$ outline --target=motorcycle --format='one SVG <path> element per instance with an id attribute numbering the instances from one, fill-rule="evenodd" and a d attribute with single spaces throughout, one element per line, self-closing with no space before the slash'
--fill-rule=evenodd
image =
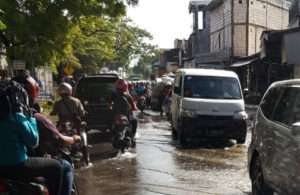
<path id="1" fill-rule="evenodd" d="M 113 132 L 112 139 L 112 144 L 113 148 L 120 150 L 123 154 L 126 148 L 127 149 L 135 146 L 135 142 L 133 139 L 133 137 L 131 125 L 128 119 L 125 115 L 118 115 L 116 116 L 112 126 L 112 134 Z"/>
<path id="2" fill-rule="evenodd" d="M 89 165 L 89 153 L 88 149 L 90 146 L 88 145 L 87 136 L 86 130 L 87 126 L 85 122 L 81 122 L 81 127 L 79 130 L 75 129 L 73 123 L 69 122 L 62 123 L 58 123 L 57 129 L 64 135 L 69 136 L 78 135 L 82 138 L 80 143 L 75 143 L 68 147 L 63 149 L 66 151 L 66 149 L 70 152 L 70 156 L 75 165 L 75 167 L 81 166 L 81 164 Z"/>
<path id="3" fill-rule="evenodd" d="M 9 172 L 7 171 L 1 170 L 0 173 L 0 194 L 3 195 L 20 195 L 18 194 L 25 195 L 49 195 L 49 193 L 46 179 L 42 177 L 36 177 L 29 179 L 23 179 L 15 176 L 11 176 Z M 56 148 L 54 153 L 49 156 L 54 159 L 59 159 L 57 158 L 68 160 L 74 168 L 74 163 L 70 154 L 68 151 L 61 148 Z M 73 180 L 72 186 L 72 190 L 71 194 L 73 195 L 77 195 L 79 194 L 78 187 L 74 178 Z M 51 146 L 47 143 L 43 143 L 43 146 L 41 146 L 41 150 L 45 151 L 44 147 L 48 147 L 47 151 Z"/>
<path id="4" fill-rule="evenodd" d="M 163 112 L 166 114 L 168 120 L 171 120 L 171 110 L 170 112 L 171 108 L 171 97 L 166 98 L 163 102 L 162 107 Z"/>
<path id="5" fill-rule="evenodd" d="M 142 111 L 140 112 L 143 113 L 143 112 L 146 107 L 146 100 L 145 95 L 140 95 L 138 96 L 137 105 L 138 109 Z"/>

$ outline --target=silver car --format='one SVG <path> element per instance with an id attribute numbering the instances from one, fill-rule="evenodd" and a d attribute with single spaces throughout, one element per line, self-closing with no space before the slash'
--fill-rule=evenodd
<path id="1" fill-rule="evenodd" d="M 252 139 L 248 151 L 248 168 L 252 184 L 252 193 L 255 195 L 262 194 L 266 195 L 275 192 L 282 194 L 300 194 L 300 79 L 293 79 L 295 80 L 280 81 L 272 84 L 264 95 L 260 103 L 255 117 L 254 118 L 252 132 Z"/>

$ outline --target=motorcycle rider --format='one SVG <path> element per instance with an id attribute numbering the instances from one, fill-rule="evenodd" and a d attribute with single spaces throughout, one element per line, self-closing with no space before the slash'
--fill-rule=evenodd
<path id="1" fill-rule="evenodd" d="M 128 89 L 129 93 L 133 98 L 135 101 L 137 98 L 137 94 L 136 90 L 135 90 L 133 85 L 132 82 L 128 82 Z"/>
<path id="2" fill-rule="evenodd" d="M 140 82 L 139 86 L 138 87 L 138 94 L 139 96 L 147 94 L 146 93 L 146 87 L 144 86 L 144 82 Z"/>
<path id="3" fill-rule="evenodd" d="M 12 87 L 9 91 L 0 90 L 0 141 L 1 145 L 0 150 L 0 172 L 6 173 L 10 176 L 19 178 L 30 179 L 34 177 L 44 177 L 48 183 L 48 188 L 51 195 L 59 195 L 63 179 L 62 178 L 63 172 L 61 164 L 57 160 L 39 157 L 29 157 L 26 153 L 28 148 L 37 147 L 39 140 L 39 136 L 35 118 L 31 118 L 31 113 L 26 102 L 23 102 L 23 113 L 14 109 L 14 98 L 16 101 L 16 94 L 12 94 Z M 22 90 L 22 96 L 27 98 L 27 93 L 17 82 L 11 81 L 12 84 Z"/>
<path id="4" fill-rule="evenodd" d="M 32 153 L 33 156 L 48 156 L 52 151 L 46 149 L 53 147 L 65 146 L 69 146 L 77 142 L 81 142 L 81 137 L 77 135 L 73 135 L 72 137 L 62 135 L 56 128 L 52 121 L 38 111 L 33 108 L 38 107 L 34 104 L 38 104 L 37 92 L 35 92 L 37 83 L 34 79 L 29 76 L 23 79 L 22 78 L 23 84 L 25 89 L 28 94 L 28 98 L 31 103 L 29 104 L 32 112 L 33 112 L 33 116 L 36 120 L 39 136 L 39 145 Z M 71 195 L 72 190 L 73 176 L 73 169 L 71 164 L 67 161 L 63 159 L 56 159 L 61 163 L 63 170 L 63 181 L 61 189 L 61 195 Z"/>
<path id="5" fill-rule="evenodd" d="M 118 79 L 115 85 L 115 87 L 117 92 L 112 94 L 109 100 L 109 102 L 110 106 L 118 96 L 123 96 L 127 100 L 127 104 L 123 106 L 126 106 L 128 111 L 129 111 L 128 114 L 124 113 L 121 114 L 126 115 L 131 124 L 132 128 L 133 140 L 134 138 L 136 133 L 137 127 L 137 118 L 133 115 L 133 111 L 136 111 L 137 109 L 136 105 L 131 95 L 129 94 L 128 89 L 128 85 L 126 81 L 122 79 Z M 117 108 L 112 108 L 115 109 L 119 109 Z M 119 112 L 117 111 L 115 110 L 115 112 Z"/>
<path id="6" fill-rule="evenodd" d="M 172 83 L 171 81 L 167 81 L 162 91 L 161 90 L 161 94 L 159 96 L 160 112 L 161 117 L 163 115 L 163 111 L 162 106 L 165 101 L 171 96 L 172 90 Z"/>
<path id="7" fill-rule="evenodd" d="M 70 84 L 66 83 L 61 83 L 58 88 L 58 92 L 61 97 L 61 99 L 55 102 L 53 106 L 53 109 L 50 115 L 58 115 L 59 119 L 59 122 L 62 123 L 69 121 L 73 122 L 74 125 L 76 129 L 80 129 L 82 120 L 85 114 L 85 111 L 79 99 L 76 98 L 71 96 L 72 94 L 72 87 Z"/>

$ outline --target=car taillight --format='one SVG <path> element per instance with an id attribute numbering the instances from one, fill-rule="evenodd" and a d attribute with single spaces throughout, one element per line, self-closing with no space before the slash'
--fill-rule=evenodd
<path id="1" fill-rule="evenodd" d="M 78 135 L 78 131 L 75 129 L 73 129 L 73 135 Z"/>
<path id="2" fill-rule="evenodd" d="M 0 192 L 7 192 L 7 188 L 5 183 L 0 182 Z"/>
<path id="3" fill-rule="evenodd" d="M 60 131 L 67 131 L 67 124 L 62 124 L 60 129 L 62 130 Z"/>

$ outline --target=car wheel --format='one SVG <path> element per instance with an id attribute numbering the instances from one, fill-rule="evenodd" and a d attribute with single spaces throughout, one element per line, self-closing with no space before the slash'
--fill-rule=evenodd
<path id="1" fill-rule="evenodd" d="M 265 182 L 262 170 L 262 167 L 260 158 L 258 156 L 253 160 L 252 164 L 251 173 L 252 190 L 252 194 L 255 195 L 272 195 L 274 194 L 272 189 L 270 187 L 269 188 Z"/>
<path id="2" fill-rule="evenodd" d="M 246 140 L 246 137 L 241 137 L 236 139 L 237 144 L 244 144 Z"/>

